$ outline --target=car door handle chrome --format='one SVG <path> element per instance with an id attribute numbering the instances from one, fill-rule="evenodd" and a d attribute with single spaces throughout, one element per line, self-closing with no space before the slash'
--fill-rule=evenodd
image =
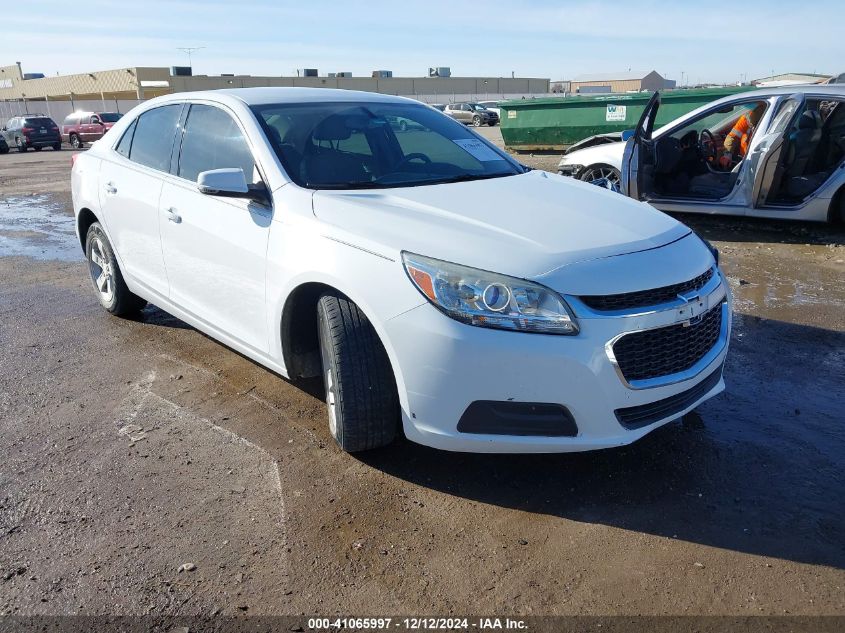
<path id="1" fill-rule="evenodd" d="M 117 189 L 113 184 L 112 182 L 109 182 L 104 185 L 107 194 L 113 195 L 117 193 Z"/>
<path id="2" fill-rule="evenodd" d="M 171 207 L 166 210 L 165 212 L 168 218 L 168 220 L 176 224 L 181 223 L 182 219 L 180 215 L 177 213 L 175 208 Z"/>

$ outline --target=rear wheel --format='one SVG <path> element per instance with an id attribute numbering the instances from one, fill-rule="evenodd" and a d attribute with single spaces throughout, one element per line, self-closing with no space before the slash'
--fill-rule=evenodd
<path id="1" fill-rule="evenodd" d="M 99 222 L 94 222 L 90 227 L 87 233 L 85 250 L 92 282 L 100 304 L 109 312 L 117 316 L 127 316 L 136 314 L 146 305 L 146 301 L 131 292 L 126 285 L 109 241 Z"/>
<path id="2" fill-rule="evenodd" d="M 0 154 L 6 154 L 9 152 L 9 148 L 8 145 L 4 145 L 3 147 L 0 147 Z"/>
<path id="3" fill-rule="evenodd" d="M 479 115 L 475 115 L 473 118 L 472 123 L 474 127 L 480 127 L 482 123 L 482 119 Z"/>
<path id="4" fill-rule="evenodd" d="M 22 141 L 22 140 L 19 136 L 16 140 L 16 146 L 18 151 L 21 152 L 26 152 L 28 148 L 27 147 Z"/>
<path id="5" fill-rule="evenodd" d="M 62 145 L 60 142 L 53 145 L 52 148 L 55 151 L 59 151 L 62 149 Z"/>
<path id="6" fill-rule="evenodd" d="M 37 152 L 41 151 L 44 148 L 41 146 L 36 146 L 32 149 Z"/>
<path id="7" fill-rule="evenodd" d="M 329 420 L 329 430 L 342 449 L 348 452 L 369 450 L 390 444 L 395 439 L 399 416 L 398 396 L 389 360 L 373 326 L 356 305 L 341 293 L 328 293 L 321 296 L 318 302 L 318 330 Z"/>
<path id="8" fill-rule="evenodd" d="M 83 147 L 83 143 L 77 134 L 71 134 L 69 137 L 69 141 L 72 148 L 76 149 L 80 149 Z"/>

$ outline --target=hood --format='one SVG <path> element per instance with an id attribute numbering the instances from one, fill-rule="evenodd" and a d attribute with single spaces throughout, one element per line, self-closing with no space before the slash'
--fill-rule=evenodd
<path id="1" fill-rule="evenodd" d="M 325 235 L 395 259 L 402 250 L 478 268 L 524 278 L 533 278 L 568 264 L 656 248 L 677 240 L 690 232 L 683 224 L 647 205 L 590 184 L 540 171 L 533 171 L 521 175 L 460 183 L 362 191 L 317 191 L 313 198 L 314 214 L 328 226 Z"/>

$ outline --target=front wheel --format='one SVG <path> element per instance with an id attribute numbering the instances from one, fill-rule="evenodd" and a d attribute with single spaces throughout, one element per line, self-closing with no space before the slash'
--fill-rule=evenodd
<path id="1" fill-rule="evenodd" d="M 83 147 L 83 143 L 77 134 L 71 134 L 69 138 L 69 143 L 73 149 L 80 149 Z"/>
<path id="2" fill-rule="evenodd" d="M 609 165 L 597 164 L 588 166 L 578 174 L 578 178 L 583 181 L 590 182 L 601 179 L 606 179 L 616 187 L 621 187 L 621 174 L 619 170 Z"/>
<path id="3" fill-rule="evenodd" d="M 126 285 L 109 241 L 99 222 L 94 222 L 90 227 L 87 233 L 85 250 L 92 282 L 100 304 L 109 312 L 117 316 L 127 316 L 136 314 L 146 305 L 146 301 L 131 292 Z"/>
<path id="4" fill-rule="evenodd" d="M 321 296 L 317 304 L 318 330 L 330 432 L 342 449 L 350 453 L 373 449 L 390 444 L 395 439 L 399 417 L 398 395 L 388 356 L 371 323 L 355 304 L 341 293 L 328 293 Z"/>

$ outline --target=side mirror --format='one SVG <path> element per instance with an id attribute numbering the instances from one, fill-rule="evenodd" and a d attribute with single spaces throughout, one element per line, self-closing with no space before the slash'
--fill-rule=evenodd
<path id="1" fill-rule="evenodd" d="M 626 142 L 634 135 L 635 131 L 630 129 L 628 130 L 624 130 L 621 135 L 621 141 Z"/>
<path id="2" fill-rule="evenodd" d="M 208 195 L 251 199 L 266 205 L 270 205 L 270 197 L 263 184 L 252 186 L 248 185 L 243 170 L 239 168 L 221 168 L 198 173 L 197 182 L 198 190 L 202 193 Z"/>

